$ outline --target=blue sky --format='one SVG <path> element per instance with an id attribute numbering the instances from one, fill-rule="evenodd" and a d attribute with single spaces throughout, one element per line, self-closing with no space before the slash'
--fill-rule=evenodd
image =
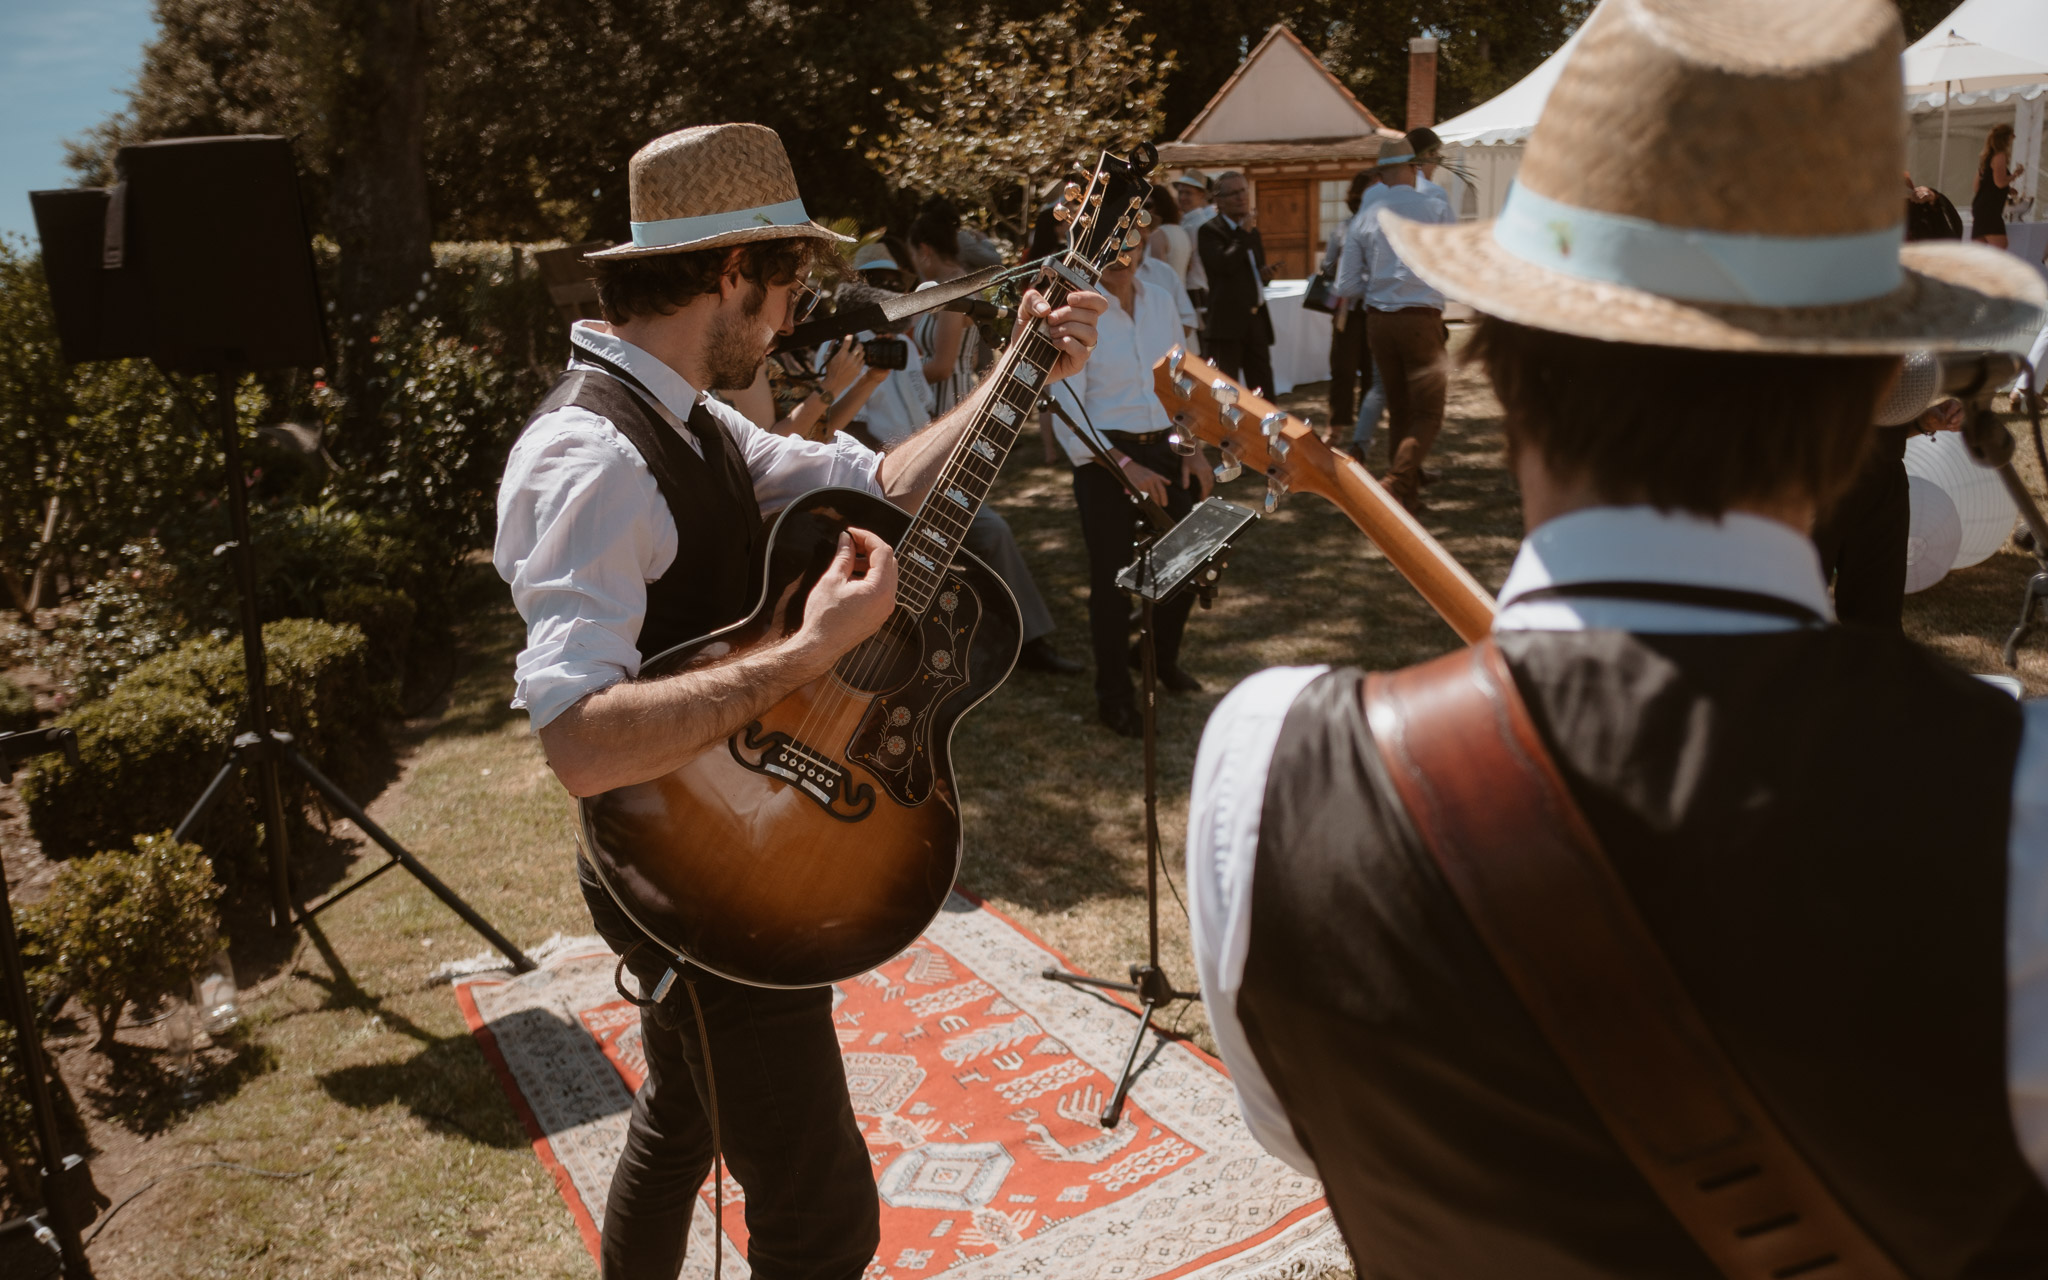
<path id="1" fill-rule="evenodd" d="M 75 179 L 64 165 L 62 143 L 125 105 L 125 94 L 139 68 L 142 45 L 154 34 L 150 0 L 0 0 L 0 122 L 0 226 L 0 232 L 35 235 L 27 191 L 72 185 Z"/>

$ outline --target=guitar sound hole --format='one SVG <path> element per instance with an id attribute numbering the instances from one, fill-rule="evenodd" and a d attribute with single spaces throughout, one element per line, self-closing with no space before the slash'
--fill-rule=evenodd
<path id="1" fill-rule="evenodd" d="M 839 677 L 857 690 L 869 693 L 886 691 L 900 687 L 917 674 L 922 656 L 922 649 L 913 624 L 899 610 L 878 634 L 854 648 L 837 666 Z"/>

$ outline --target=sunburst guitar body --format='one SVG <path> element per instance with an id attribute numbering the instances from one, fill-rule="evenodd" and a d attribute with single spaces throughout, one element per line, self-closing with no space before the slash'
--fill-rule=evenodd
<path id="1" fill-rule="evenodd" d="M 960 717 L 995 690 L 1014 665 L 1022 631 L 1017 605 L 1001 579 L 962 548 L 968 529 L 1062 357 L 1036 318 L 1026 318 L 1007 341 L 934 485 L 914 515 L 861 491 L 815 490 L 780 514 L 765 543 L 761 599 L 748 619 L 650 659 L 639 678 L 660 679 L 777 642 L 797 628 L 808 592 L 829 562 L 842 528 L 863 527 L 892 543 L 899 571 L 895 609 L 881 631 L 841 658 L 830 673 L 788 695 L 738 731 L 662 776 L 580 801 L 584 849 L 605 888 L 648 935 L 675 955 L 726 977 L 761 986 L 802 987 L 842 981 L 881 964 L 911 945 L 941 909 L 960 865 L 962 824 L 949 744 Z M 1034 286 L 1054 308 L 1140 240 L 1153 153 L 1143 146 L 1131 161 L 1104 154 L 1086 191 L 1073 184 L 1059 208 L 1071 227 L 1068 253 L 1043 265 Z"/>

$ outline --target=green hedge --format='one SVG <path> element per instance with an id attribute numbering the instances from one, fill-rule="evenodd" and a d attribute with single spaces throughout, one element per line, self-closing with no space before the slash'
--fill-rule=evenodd
<path id="1" fill-rule="evenodd" d="M 245 729 L 243 659 L 238 638 L 196 640 L 142 663 L 101 698 L 61 720 L 78 732 L 81 763 L 75 769 L 57 757 L 40 757 L 23 778 L 22 795 L 32 829 L 48 855 L 65 859 L 125 845 L 136 833 L 174 828 L 227 757 L 233 735 Z M 294 735 L 299 751 L 346 790 L 358 791 L 369 781 L 383 743 L 380 716 L 386 702 L 374 689 L 368 665 L 370 646 L 359 628 L 295 618 L 264 627 L 273 722 Z M 252 791 L 236 776 L 192 837 L 212 854 L 223 875 L 254 868 L 260 841 L 259 814 Z M 289 770 L 284 775 L 288 811 L 300 813 L 308 791 Z"/>
<path id="2" fill-rule="evenodd" d="M 25 932 L 36 939 L 53 979 L 83 1004 L 98 1026 L 100 1048 L 111 1043 L 125 1007 L 188 994 L 195 970 L 221 945 L 216 907 L 222 892 L 206 857 L 196 845 L 176 843 L 165 833 L 135 837 L 129 849 L 95 854 L 62 867 L 46 898 L 23 912 Z"/>
<path id="3" fill-rule="evenodd" d="M 0 675 L 0 732 L 17 732 L 34 728 L 38 720 L 33 697 L 16 682 Z"/>

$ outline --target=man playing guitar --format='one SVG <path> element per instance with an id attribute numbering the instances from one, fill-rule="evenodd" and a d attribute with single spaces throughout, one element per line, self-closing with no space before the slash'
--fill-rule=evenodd
<path id="1" fill-rule="evenodd" d="M 660 777 L 831 667 L 881 626 L 894 606 L 897 572 L 890 545 L 859 527 L 842 534 L 832 564 L 803 601 L 802 624 L 777 644 L 658 679 L 636 680 L 644 659 L 742 618 L 755 603 L 751 562 L 763 517 L 818 486 L 857 488 L 912 508 L 923 498 L 980 402 L 981 392 L 883 455 L 842 436 L 824 444 L 766 433 L 706 393 L 747 384 L 778 335 L 790 332 L 805 302 L 811 265 L 838 238 L 808 221 L 779 137 L 760 125 L 694 127 L 655 140 L 632 158 L 633 241 L 593 255 L 606 323 L 579 322 L 570 366 L 514 446 L 501 487 L 495 560 L 529 629 L 513 705 L 527 708 L 550 765 L 569 792 L 582 797 Z M 717 1140 L 745 1192 L 751 1268 L 758 1277 L 858 1277 L 871 1260 L 880 1234 L 872 1173 L 847 1095 L 827 987 L 780 990 L 743 985 L 688 966 L 669 990 L 670 957 L 627 918 L 579 859 L 579 880 L 596 926 L 653 1000 L 641 1009 L 647 1069 L 604 1211 L 601 1263 L 605 1276 L 670 1277 L 680 1272 L 691 1213 Z M 1049 377 L 1063 379 L 1086 364 L 1103 298 L 1077 291 L 1055 310 L 1032 292 L 1023 301 L 1061 355 Z M 701 1003 L 702 1037 L 685 990 Z"/>

